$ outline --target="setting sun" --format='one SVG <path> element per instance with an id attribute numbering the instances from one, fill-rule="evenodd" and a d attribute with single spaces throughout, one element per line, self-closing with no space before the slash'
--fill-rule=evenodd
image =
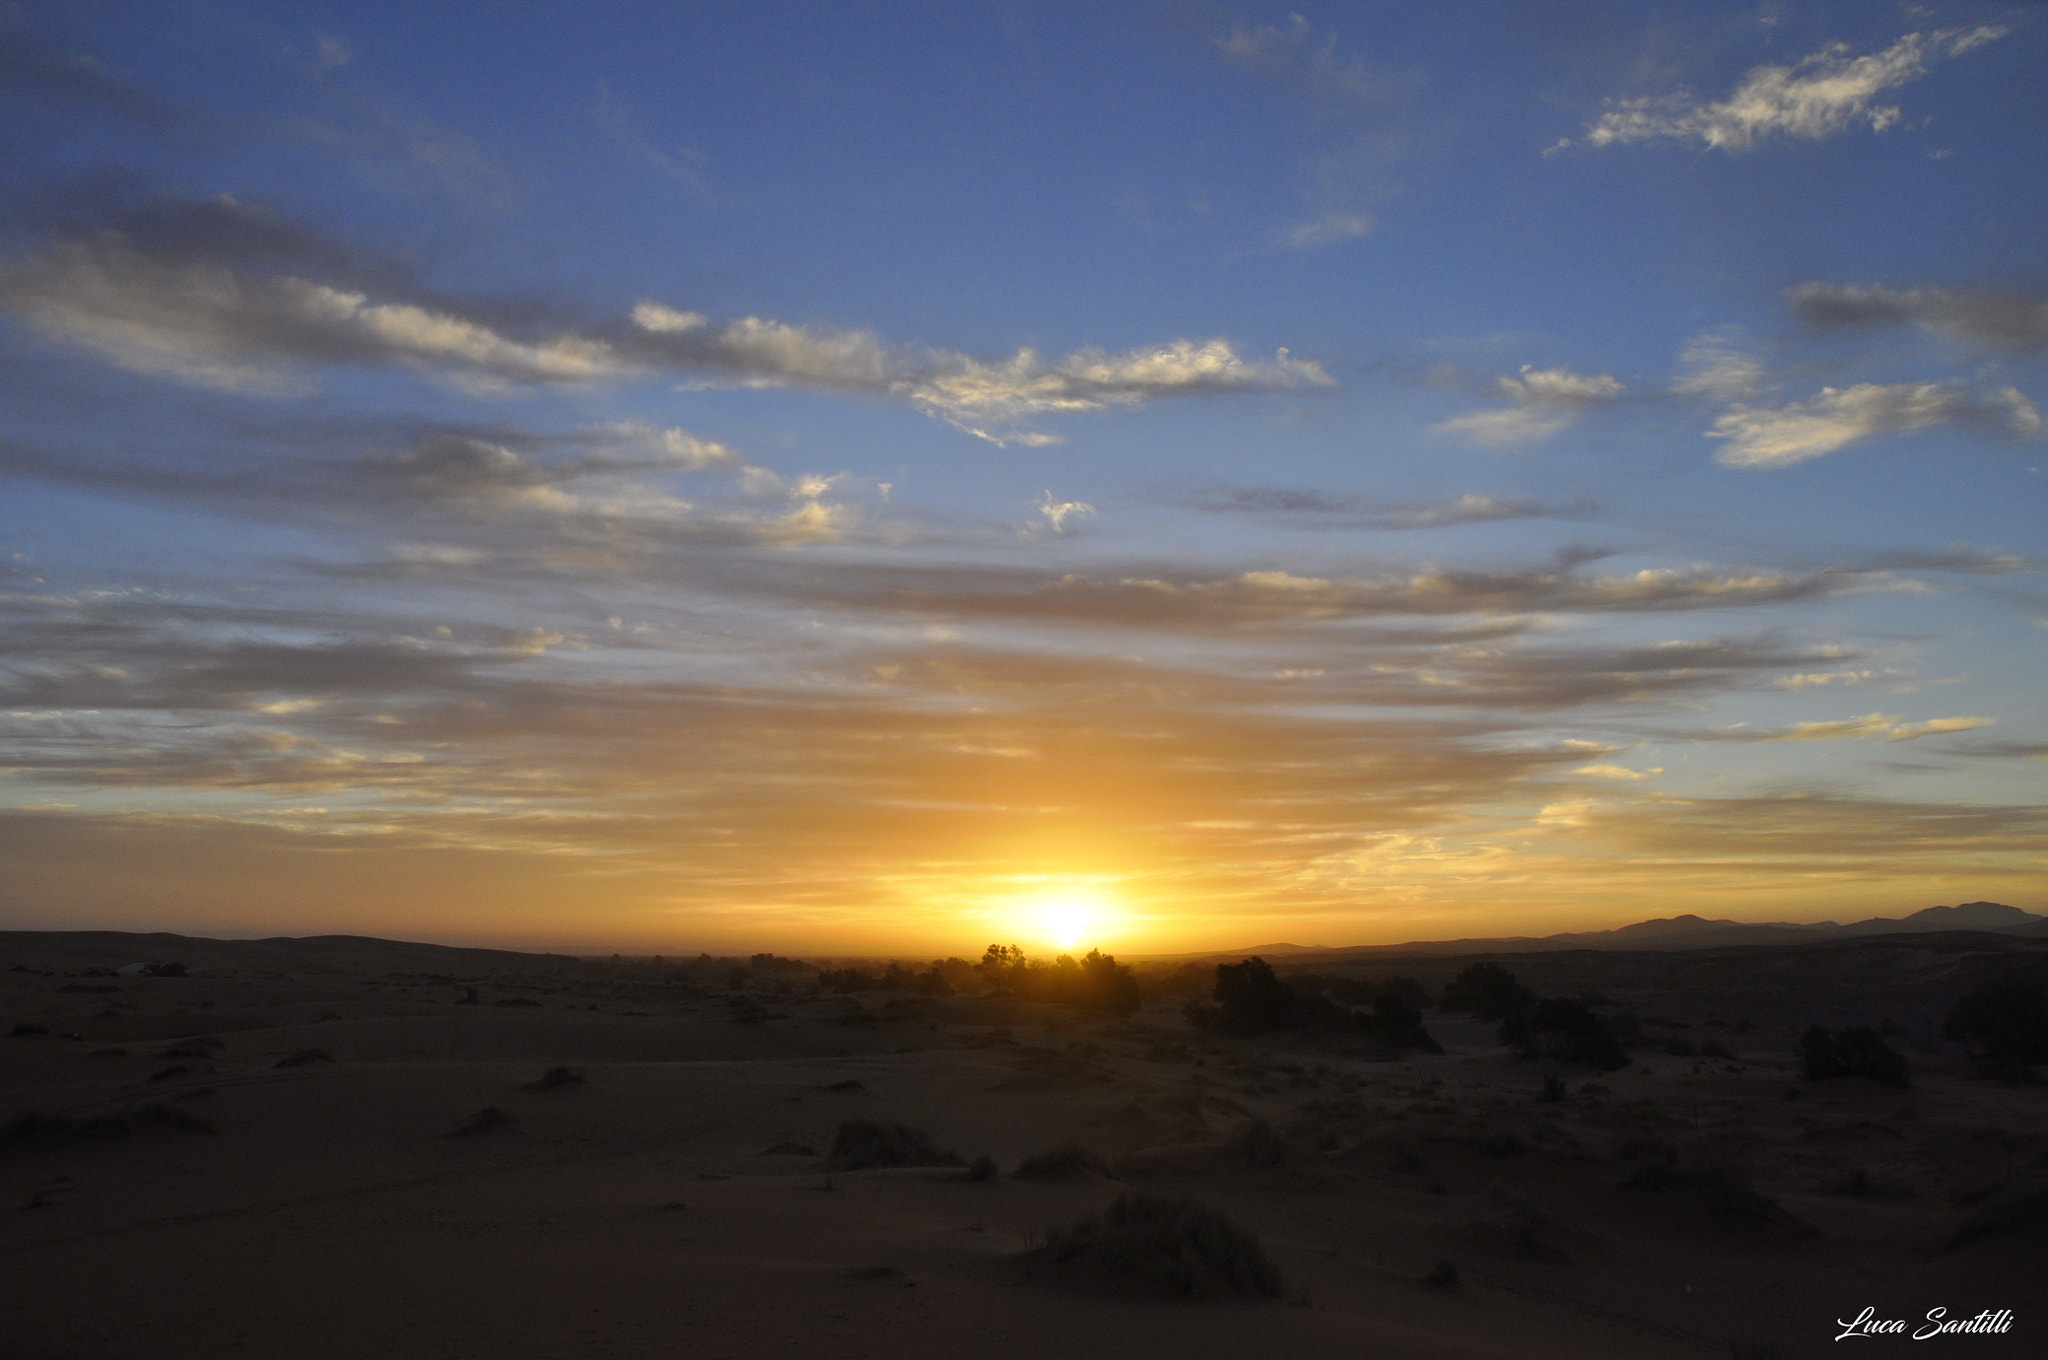
<path id="1" fill-rule="evenodd" d="M 1062 883 L 1019 896 L 1016 913 L 1017 930 L 1033 935 L 1066 951 L 1081 945 L 1094 945 L 1116 914 L 1103 893 L 1093 886 Z"/>

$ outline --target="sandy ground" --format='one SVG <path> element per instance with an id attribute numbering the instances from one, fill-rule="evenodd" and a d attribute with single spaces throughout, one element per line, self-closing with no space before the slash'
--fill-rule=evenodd
<path id="1" fill-rule="evenodd" d="M 378 1357 L 901 1356 L 1794 1357 L 1839 1353 L 1837 1318 L 2015 1310 L 2011 1332 L 1930 1343 L 2004 1357 L 2048 1355 L 2038 1284 L 2048 1242 L 2038 1221 L 1953 1243 L 1966 1224 L 1994 1222 L 2048 1184 L 2045 1089 L 1983 1082 L 1931 1042 L 1932 1018 L 1986 957 L 1966 949 L 1849 954 L 1828 975 L 1683 957 L 1529 961 L 1529 972 L 1577 969 L 1654 1021 L 1652 1036 L 1725 1043 L 1736 1060 L 1674 1056 L 1650 1045 L 1614 1074 L 1567 1070 L 1564 1101 L 1538 1101 L 1542 1072 L 1498 1046 L 1489 1026 L 1431 1011 L 1426 1021 L 1447 1052 L 1388 1061 L 1340 1042 L 1220 1042 L 1195 1034 L 1170 1000 L 1123 1021 L 988 998 L 911 999 L 679 981 L 673 968 L 352 940 L 217 943 L 163 936 L 0 934 L 0 1035 L 0 1090 L 0 1297 L 0 1357 Z M 1195 1197 L 1258 1235 L 1286 1281 L 1283 1299 L 1175 1299 L 1131 1290 L 1047 1259 L 1045 1237 L 1133 1189 Z M 1877 1023 L 1882 1010 L 1914 1065 L 1915 1089 L 1796 1080 L 1789 1032 L 1806 1021 Z M 980 1180 L 950 1165 L 833 1171 L 825 1158 L 848 1119 L 900 1122 L 1003 1172 Z M 1648 1163 L 1737 1168 L 1755 1195 L 1640 1182 Z M 1067 1181 L 1019 1179 L 1018 1162 L 1070 1139 L 1084 1143 L 1100 1164 Z M 174 957 L 192 977 L 107 977 L 88 971 Z M 1874 1336 L 1856 1344 L 1884 1354 L 1912 1343 Z M 583 1080 L 533 1089 L 557 1065 Z M 503 1122 L 455 1134 L 486 1108 Z M 1431 960 L 1433 988 L 1461 961 Z M 1446 1260 L 1458 1282 L 1427 1282 Z"/>

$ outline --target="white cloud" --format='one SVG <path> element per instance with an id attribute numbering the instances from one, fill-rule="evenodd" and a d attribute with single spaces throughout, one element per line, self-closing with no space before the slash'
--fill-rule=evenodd
<path id="1" fill-rule="evenodd" d="M 683 311 L 655 302 L 643 300 L 634 306 L 631 315 L 634 324 L 644 330 L 659 333 L 682 333 L 701 329 L 708 325 L 707 317 L 693 311 Z"/>
<path id="2" fill-rule="evenodd" d="M 1729 441 L 1716 457 L 1723 465 L 1754 468 L 1782 467 L 1831 453 L 1857 440 L 1880 433 L 1910 432 L 1948 423 L 1979 425 L 2017 436 L 2033 435 L 2041 429 L 2041 419 L 2033 403 L 2014 387 L 1976 389 L 1947 384 L 1860 384 L 1841 389 L 1825 388 L 1812 399 L 1772 408 L 1737 406 L 1718 418 L 1708 436 Z"/>
<path id="3" fill-rule="evenodd" d="M 1163 346 L 1114 354 L 1092 348 L 1076 351 L 1056 363 L 1047 363 L 1028 347 L 1001 363 L 985 363 L 959 354 L 940 352 L 928 356 L 928 367 L 891 383 L 891 389 L 928 413 L 995 443 L 1014 441 L 1032 445 L 1056 442 L 1056 438 L 1030 431 L 989 432 L 987 424 L 1141 404 L 1166 396 L 1333 387 L 1334 382 L 1318 362 L 1294 359 L 1284 347 L 1270 360 L 1245 359 L 1224 339 L 1201 341 L 1177 340 Z"/>
<path id="4" fill-rule="evenodd" d="M 1694 142 L 1734 153 L 1776 134 L 1819 140 L 1862 122 L 1881 132 L 1900 120 L 1900 108 L 1874 102 L 1878 96 L 1925 74 L 1931 60 L 1959 55 L 2005 35 L 2004 27 L 1983 27 L 1908 34 L 1881 52 L 1853 57 L 1847 44 L 1833 42 L 1790 66 L 1763 65 L 1752 69 L 1726 100 L 1698 104 L 1686 95 L 1611 101 L 1608 110 L 1586 129 L 1584 140 L 1594 146 L 1667 139 Z"/>
<path id="5" fill-rule="evenodd" d="M 1502 449 L 1547 438 L 1574 423 L 1583 407 L 1616 399 L 1624 392 L 1623 383 L 1610 375 L 1582 375 L 1560 368 L 1541 370 L 1525 364 L 1519 376 L 1501 376 L 1495 380 L 1496 389 L 1515 405 L 1451 418 L 1432 427 L 1434 432 L 1451 435 L 1486 448 Z"/>
<path id="6" fill-rule="evenodd" d="M 1098 513 L 1092 504 L 1076 501 L 1060 501 L 1047 489 L 1034 507 L 1047 520 L 1047 525 L 1054 534 L 1064 534 L 1066 519 L 1093 517 Z M 1027 531 L 1035 530 L 1036 526 L 1028 526 Z"/>
<path id="7" fill-rule="evenodd" d="M 1725 401 L 1736 401 L 1753 396 L 1767 386 L 1768 370 L 1760 359 L 1740 346 L 1733 332 L 1719 331 L 1696 337 L 1686 343 L 1680 354 L 1681 373 L 1671 389 L 1675 395 L 1709 397 Z"/>

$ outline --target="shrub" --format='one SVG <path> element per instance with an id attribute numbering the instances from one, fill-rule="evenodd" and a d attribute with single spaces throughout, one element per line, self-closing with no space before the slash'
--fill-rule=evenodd
<path id="1" fill-rule="evenodd" d="M 179 1106 L 154 1101 L 135 1109 L 81 1117 L 48 1114 L 32 1109 L 19 1112 L 0 1128 L 0 1150 L 23 1150 L 57 1148 L 80 1142 L 122 1138 L 139 1129 L 155 1127 L 207 1134 L 218 1133 L 213 1123 Z"/>
<path id="2" fill-rule="evenodd" d="M 1217 1005 L 1221 1027 L 1237 1033 L 1251 1035 L 1300 1026 L 1305 1018 L 1302 1000 L 1276 976 L 1264 959 L 1254 955 L 1236 964 L 1217 964 L 1213 997 Z"/>
<path id="3" fill-rule="evenodd" d="M 963 1160 L 952 1151 L 940 1149 L 925 1132 L 898 1124 L 887 1124 L 866 1120 L 848 1120 L 840 1124 L 827 1163 L 832 1169 L 843 1170 L 920 1166 L 960 1166 Z"/>
<path id="4" fill-rule="evenodd" d="M 1911 1087 L 1907 1061 L 1872 1028 L 1859 1027 L 1833 1032 L 1815 1023 L 1802 1038 L 1798 1049 L 1802 1074 L 1810 1082 L 1846 1076 L 1865 1076 L 1892 1087 L 1906 1089 Z"/>
<path id="5" fill-rule="evenodd" d="M 996 1161 L 984 1154 L 976 1157 L 969 1163 L 965 1178 L 972 1181 L 986 1181 L 995 1179 L 999 1170 Z"/>
<path id="6" fill-rule="evenodd" d="M 1983 1070 L 1994 1075 L 2017 1076 L 2034 1064 L 2048 1062 L 2048 986 L 2039 975 L 2012 973 L 1978 984 L 1949 1011 L 1942 1032 L 1943 1038 L 1962 1045 Z"/>
<path id="7" fill-rule="evenodd" d="M 1119 1015 L 1130 1015 L 1138 1009 L 1141 1000 L 1138 982 L 1129 966 L 1117 964 L 1114 957 L 1093 949 L 1079 961 L 1062 954 L 1050 963 L 1028 959 L 1021 947 L 991 944 L 975 969 L 995 993 L 1033 1000 L 1048 1001 Z"/>
<path id="8" fill-rule="evenodd" d="M 1565 998 L 1549 998 L 1537 1002 L 1525 1012 L 1502 1022 L 1503 1041 L 1520 1042 L 1526 1055 L 1586 1064 L 1604 1072 L 1625 1066 L 1628 1060 L 1617 1038 L 1602 1019 L 1581 1002 Z"/>
<path id="9" fill-rule="evenodd" d="M 1433 1288 L 1447 1289 L 1457 1286 L 1459 1282 L 1459 1272 L 1454 1263 L 1448 1260 L 1440 1260 L 1423 1279 L 1424 1284 Z"/>
<path id="10" fill-rule="evenodd" d="M 1103 1215 L 1092 1216 L 1050 1236 L 1046 1250 L 1055 1262 L 1076 1262 L 1116 1284 L 1160 1291 L 1177 1296 L 1229 1296 L 1280 1297 L 1282 1280 L 1256 1236 L 1195 1201 L 1130 1192 L 1121 1196 Z"/>
<path id="11" fill-rule="evenodd" d="M 1420 986 L 1391 984 L 1379 989 L 1345 978 L 1309 976 L 1300 979 L 1301 989 L 1281 980 L 1261 957 L 1253 956 L 1234 964 L 1217 964 L 1213 1005 L 1192 1004 L 1184 1011 L 1198 1027 L 1249 1036 L 1284 1030 L 1316 1029 L 1369 1034 L 1395 1050 L 1443 1051 L 1421 1023 Z M 1371 998 L 1374 1009 L 1367 1015 L 1331 999 L 1331 994 L 1343 1001 Z"/>
<path id="12" fill-rule="evenodd" d="M 1511 972 L 1497 964 L 1475 963 L 1467 967 L 1444 988 L 1438 999 L 1439 1009 L 1466 1011 L 1483 1020 L 1506 1021 L 1527 1011 L 1537 1002 L 1534 993 L 1519 983 Z"/>
<path id="13" fill-rule="evenodd" d="M 470 1137 L 513 1126 L 513 1119 L 494 1106 L 487 1106 L 472 1115 L 445 1135 L 449 1137 Z"/>
<path id="14" fill-rule="evenodd" d="M 196 1036 L 177 1041 L 160 1051 L 159 1056 L 166 1058 L 211 1058 L 224 1047 L 223 1040 L 210 1036 Z"/>
<path id="15" fill-rule="evenodd" d="M 310 1048 L 297 1051 L 279 1060 L 274 1066 L 278 1068 L 290 1068 L 323 1063 L 333 1063 L 335 1060 L 323 1050 L 316 1048 Z"/>
<path id="16" fill-rule="evenodd" d="M 1553 1072 L 1545 1075 L 1538 1097 L 1539 1102 L 1554 1103 L 1565 1101 L 1567 1094 L 1566 1084 L 1558 1073 Z"/>
<path id="17" fill-rule="evenodd" d="M 1103 1163 L 1079 1141 L 1069 1140 L 1054 1147 L 1026 1158 L 1020 1162 L 1013 1174 L 1019 1179 L 1052 1181 L 1085 1179 L 1090 1173 L 1103 1171 Z"/>
<path id="18" fill-rule="evenodd" d="M 566 1066 L 556 1066 L 548 1069 L 536 1080 L 525 1085 L 522 1089 L 534 1091 L 542 1091 L 559 1089 L 567 1086 L 585 1083 L 587 1079 L 584 1073 L 577 1069 Z"/>

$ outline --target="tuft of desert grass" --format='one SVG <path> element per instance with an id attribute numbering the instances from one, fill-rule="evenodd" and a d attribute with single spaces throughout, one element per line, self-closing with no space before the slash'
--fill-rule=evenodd
<path id="1" fill-rule="evenodd" d="M 0 1151 L 31 1151 L 65 1147 L 78 1143 L 124 1138 L 141 1129 L 158 1128 L 214 1135 L 218 1133 L 213 1123 L 181 1107 L 162 1102 L 152 1102 L 134 1109 L 87 1116 L 54 1115 L 35 1109 L 21 1110 L 0 1128 Z"/>
<path id="2" fill-rule="evenodd" d="M 955 1152 L 938 1147 L 926 1132 L 903 1125 L 866 1120 L 848 1120 L 840 1124 L 827 1163 L 832 1169 L 839 1170 L 924 1166 L 961 1166 L 964 1162 Z"/>
<path id="3" fill-rule="evenodd" d="M 334 1062 L 332 1056 L 319 1048 L 309 1048 L 296 1051 L 279 1060 L 274 1066 L 278 1068 L 290 1068 Z"/>
<path id="4" fill-rule="evenodd" d="M 446 1137 L 472 1137 L 503 1128 L 510 1128 L 514 1123 L 513 1119 L 495 1106 L 487 1106 L 473 1114 L 449 1132 Z"/>
<path id="5" fill-rule="evenodd" d="M 1055 1262 L 1076 1264 L 1115 1288 L 1185 1297 L 1282 1297 L 1282 1279 L 1257 1237 L 1214 1210 L 1193 1200 L 1127 1191 L 1106 1210 L 1050 1235 L 1044 1252 Z"/>
<path id="6" fill-rule="evenodd" d="M 1106 1170 L 1103 1161 L 1078 1141 L 1070 1139 L 1051 1148 L 1024 1158 L 1012 1173 L 1018 1179 L 1044 1181 L 1076 1181 Z"/>
<path id="7" fill-rule="evenodd" d="M 584 1073 L 576 1068 L 565 1066 L 549 1067 L 538 1079 L 524 1085 L 521 1089 L 531 1091 L 548 1091 L 585 1083 L 587 1079 Z"/>

